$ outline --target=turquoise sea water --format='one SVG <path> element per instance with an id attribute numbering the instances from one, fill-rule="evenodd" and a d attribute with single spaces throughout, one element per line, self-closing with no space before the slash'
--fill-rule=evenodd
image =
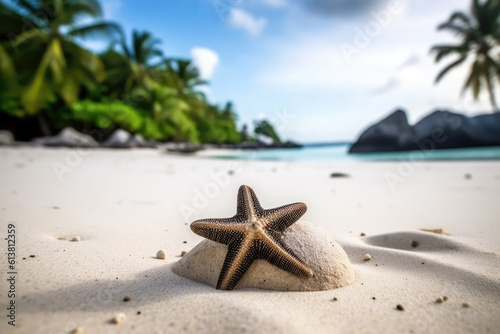
<path id="1" fill-rule="evenodd" d="M 387 153 L 353 154 L 348 154 L 349 144 L 343 142 L 338 144 L 307 145 L 299 149 L 275 149 L 251 151 L 243 151 L 225 152 L 215 156 L 219 158 L 232 159 L 255 160 L 290 161 L 384 161 L 419 160 L 483 160 L 500 159 L 500 146 L 492 147 L 434 150 L 425 150 Z"/>

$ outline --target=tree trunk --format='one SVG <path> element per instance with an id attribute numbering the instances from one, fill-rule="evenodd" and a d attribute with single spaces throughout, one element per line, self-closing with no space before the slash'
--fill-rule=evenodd
<path id="1" fill-rule="evenodd" d="M 42 112 L 37 113 L 37 117 L 39 125 L 40 132 L 41 132 L 43 136 L 51 136 L 52 134 L 52 132 L 45 118 L 42 114 Z"/>

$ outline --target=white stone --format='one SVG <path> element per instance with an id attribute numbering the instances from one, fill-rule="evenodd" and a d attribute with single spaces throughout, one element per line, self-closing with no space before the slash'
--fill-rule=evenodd
<path id="1" fill-rule="evenodd" d="M 122 129 L 116 129 L 102 144 L 103 147 L 120 148 L 130 148 L 131 146 L 130 142 L 131 138 L 131 134 L 127 131 Z"/>
<path id="2" fill-rule="evenodd" d="M 0 130 L 0 145 L 12 145 L 14 142 L 14 138 L 11 132 L 7 130 Z"/>
<path id="3" fill-rule="evenodd" d="M 159 250 L 156 255 L 158 259 L 165 259 L 166 257 L 166 255 L 164 251 L 163 250 Z"/>
<path id="4" fill-rule="evenodd" d="M 329 290 L 349 285 L 355 280 L 355 273 L 345 252 L 339 244 L 325 231 L 311 223 L 300 221 L 286 229 L 282 241 L 314 272 L 314 276 L 310 278 L 298 277 L 275 266 L 264 260 L 255 260 L 234 289 L 251 287 L 270 290 L 289 291 L 312 291 Z M 208 240 L 204 240 L 172 266 L 173 272 L 180 276 L 215 287 L 227 252 L 227 246 Z"/>
<path id="5" fill-rule="evenodd" d="M 121 313 L 118 314 L 114 317 L 113 322 L 116 324 L 123 324 L 121 323 L 125 322 L 126 318 L 125 314 Z"/>
<path id="6" fill-rule="evenodd" d="M 70 127 L 66 127 L 58 135 L 51 137 L 46 137 L 36 138 L 31 141 L 37 144 L 48 146 L 53 146 L 57 147 L 61 146 L 72 147 L 96 147 L 100 145 L 89 135 L 80 132 Z"/>

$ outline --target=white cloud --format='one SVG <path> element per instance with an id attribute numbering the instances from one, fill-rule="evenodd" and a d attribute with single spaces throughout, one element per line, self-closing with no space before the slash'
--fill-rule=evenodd
<path id="1" fill-rule="evenodd" d="M 322 31 L 308 31 L 300 33 L 292 40 L 273 41 L 271 47 L 274 51 L 256 73 L 257 82 L 277 96 L 290 96 L 288 103 L 296 109 L 299 117 L 283 134 L 299 140 L 310 141 L 318 139 L 350 139 L 369 123 L 377 120 L 399 107 L 406 109 L 411 122 L 418 121 L 421 117 L 438 108 L 457 111 L 472 115 L 490 110 L 486 93 L 482 93 L 479 102 L 474 103 L 470 92 L 460 95 L 470 64 L 464 64 L 448 75 L 437 85 L 433 84 L 437 73 L 455 58 L 449 57 L 438 64 L 434 63 L 434 54 L 429 54 L 430 46 L 439 43 L 458 43 L 455 36 L 436 31 L 436 26 L 447 19 L 451 11 L 466 4 L 466 0 L 447 0 L 447 5 L 436 12 L 429 12 L 425 3 L 409 2 L 403 13 L 395 19 L 376 36 L 372 37 L 369 44 L 354 55 L 352 61 L 348 63 L 339 48 L 340 42 L 352 42 L 354 28 L 365 26 L 365 20 L 339 22 Z M 307 117 L 300 114 L 308 110 Z"/>
<path id="2" fill-rule="evenodd" d="M 191 49 L 191 55 L 193 59 L 193 64 L 199 69 L 201 79 L 206 80 L 210 79 L 214 75 L 215 70 L 219 63 L 219 57 L 217 53 L 207 48 L 199 47 L 195 47 Z"/>
<path id="3" fill-rule="evenodd" d="M 253 36 L 259 35 L 266 25 L 268 21 L 263 17 L 255 18 L 250 14 L 243 10 L 238 8 L 232 8 L 230 12 L 229 21 L 230 25 L 236 28 L 240 28 L 244 30 L 249 34 Z"/>

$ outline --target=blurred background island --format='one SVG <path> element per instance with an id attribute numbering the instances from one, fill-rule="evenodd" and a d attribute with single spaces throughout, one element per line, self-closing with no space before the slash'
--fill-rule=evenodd
<path id="1" fill-rule="evenodd" d="M 494 147 L 485 153 L 466 155 L 478 158 L 500 158 L 500 116 L 497 101 L 500 73 L 500 3 L 496 1 L 446 1 L 433 7 L 430 16 L 425 4 L 410 4 L 403 1 L 345 2 L 341 1 L 293 4 L 286 1 L 261 0 L 253 4 L 236 1 L 196 1 L 192 4 L 163 5 L 151 3 L 138 5 L 127 0 L 126 10 L 121 1 L 71 0 L 66 1 L 34 0 L 0 0 L 0 142 L 4 144 L 19 142 L 50 146 L 156 147 L 163 144 L 168 150 L 190 152 L 205 148 L 253 149 L 258 148 L 302 148 L 324 148 L 329 142 L 330 151 L 316 151 L 316 156 L 331 155 L 340 147 L 344 158 L 348 153 L 364 153 L 484 147 Z M 218 47 L 226 58 L 219 64 L 219 54 L 210 48 L 195 46 L 202 41 Z M 449 43 L 440 44 L 437 29 L 452 32 Z M 214 88 L 207 85 L 220 64 L 223 72 Z M 449 62 L 436 73 L 428 52 L 430 47 L 436 63 Z M 290 21 L 316 23 L 301 34 L 300 23 L 290 26 Z M 169 38 L 184 56 L 170 55 Z M 184 37 L 192 42 L 189 57 L 185 54 L 186 42 L 178 42 Z M 389 116 L 360 133 L 367 123 L 384 117 L 389 112 Z M 290 47 L 289 39 L 301 40 L 300 49 Z M 330 41 L 314 33 L 327 28 Z M 281 24 L 281 28 L 264 18 L 264 13 Z M 394 105 L 407 105 L 410 114 L 398 109 Z M 222 95 L 237 102 L 219 102 Z M 429 78 L 446 84 L 434 86 Z M 281 60 L 272 45 L 277 43 Z M 260 77 L 249 75 L 250 71 L 259 72 Z M 244 111 L 238 115 L 235 104 Z M 280 159 L 280 150 L 273 158 Z M 465 157 L 459 152 L 453 157 Z"/>

